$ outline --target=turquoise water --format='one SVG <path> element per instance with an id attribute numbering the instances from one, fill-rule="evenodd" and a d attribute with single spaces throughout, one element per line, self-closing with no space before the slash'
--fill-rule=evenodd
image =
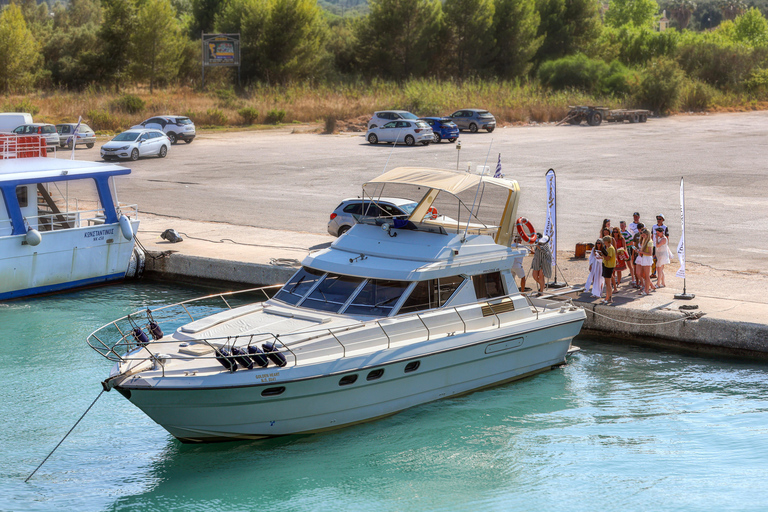
<path id="1" fill-rule="evenodd" d="M 90 349 L 83 340 L 94 328 L 147 304 L 165 304 L 211 292 L 142 282 L 0 304 L 0 418 L 0 510 L 237 511 L 414 511 L 602 510 L 761 511 L 768 507 L 768 365 L 700 358 L 628 345 L 580 338 L 581 351 L 567 366 L 523 381 L 411 409 L 390 418 L 321 435 L 207 445 L 181 445 L 116 392 L 104 393 L 78 427 L 26 485 L 24 481 L 95 399 L 111 365 Z"/>

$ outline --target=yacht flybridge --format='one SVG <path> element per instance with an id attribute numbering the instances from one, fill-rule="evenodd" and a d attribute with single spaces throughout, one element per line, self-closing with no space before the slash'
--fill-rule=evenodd
<path id="1" fill-rule="evenodd" d="M 69 160 L 46 157 L 45 140 L 38 137 L 0 136 L 0 300 L 21 297 L 121 279 L 125 276 L 135 252 L 134 235 L 139 225 L 137 206 L 117 203 L 113 177 L 130 174 L 130 169 L 110 164 Z M 90 188 L 86 196 L 78 195 Z"/>
<path id="2" fill-rule="evenodd" d="M 405 184 L 426 191 L 409 219 L 360 218 L 358 224 L 327 248 L 307 255 L 297 273 L 272 296 L 264 289 L 214 295 L 170 306 L 138 312 L 105 325 L 87 338 L 91 347 L 116 363 L 103 385 L 106 390 L 115 389 L 183 443 L 257 438 L 324 431 L 382 417 L 423 403 L 526 377 L 562 364 L 586 317 L 583 310 L 564 302 L 524 296 L 517 288 L 512 268 L 520 265 L 528 249 L 511 243 L 520 191 L 516 181 L 436 169 L 395 168 L 365 185 L 363 190 Z M 482 223 L 471 208 L 457 199 L 461 191 L 477 195 L 491 185 L 507 193 L 504 211 L 497 227 Z M 453 196 L 467 214 L 464 221 L 428 215 L 439 194 Z M 263 293 L 262 302 L 253 300 L 253 292 Z"/>

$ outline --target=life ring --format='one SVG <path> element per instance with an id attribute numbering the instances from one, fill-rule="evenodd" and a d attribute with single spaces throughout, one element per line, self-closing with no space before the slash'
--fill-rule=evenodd
<path id="1" fill-rule="evenodd" d="M 522 240 L 528 243 L 532 243 L 536 241 L 536 232 L 531 223 L 528 219 L 524 217 L 519 217 L 516 222 L 516 229 Z M 524 227 L 531 233 L 529 234 L 526 233 Z"/>
<path id="2" fill-rule="evenodd" d="M 428 210 L 427 217 L 432 220 L 433 220 L 437 219 L 439 215 L 437 209 L 434 207 L 430 207 Z"/>

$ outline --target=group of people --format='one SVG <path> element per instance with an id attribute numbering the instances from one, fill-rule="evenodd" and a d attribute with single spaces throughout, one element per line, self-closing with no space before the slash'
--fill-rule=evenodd
<path id="1" fill-rule="evenodd" d="M 646 295 L 657 289 L 666 287 L 664 268 L 670 262 L 672 254 L 669 245 L 669 230 L 665 223 L 665 218 L 663 214 L 656 215 L 656 225 L 647 228 L 640 220 L 640 212 L 633 212 L 633 222 L 627 225 L 625 221 L 620 221 L 619 226 L 611 226 L 611 219 L 604 219 L 600 232 L 600 237 L 596 241 L 590 254 L 589 273 L 584 289 L 591 292 L 593 297 L 600 298 L 605 290 L 605 304 L 611 304 L 613 292 L 617 292 L 624 271 L 629 270 L 630 286 L 639 289 L 641 295 Z M 656 278 L 656 284 L 652 283 L 652 278 Z"/>

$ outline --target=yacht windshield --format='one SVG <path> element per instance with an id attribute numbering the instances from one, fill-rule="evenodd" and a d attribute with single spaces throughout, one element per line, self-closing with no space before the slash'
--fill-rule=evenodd
<path id="1" fill-rule="evenodd" d="M 378 316 L 388 316 L 410 283 L 405 281 L 381 280 L 370 279 L 353 300 L 344 313 L 348 314 Z"/>
<path id="2" fill-rule="evenodd" d="M 363 278 L 333 274 L 328 274 L 324 279 L 314 290 L 301 305 L 303 307 L 332 312 L 338 312 L 362 282 Z"/>
<path id="3" fill-rule="evenodd" d="M 324 273 L 313 269 L 304 267 L 291 278 L 275 296 L 275 298 L 293 305 L 297 304 L 324 274 Z"/>

